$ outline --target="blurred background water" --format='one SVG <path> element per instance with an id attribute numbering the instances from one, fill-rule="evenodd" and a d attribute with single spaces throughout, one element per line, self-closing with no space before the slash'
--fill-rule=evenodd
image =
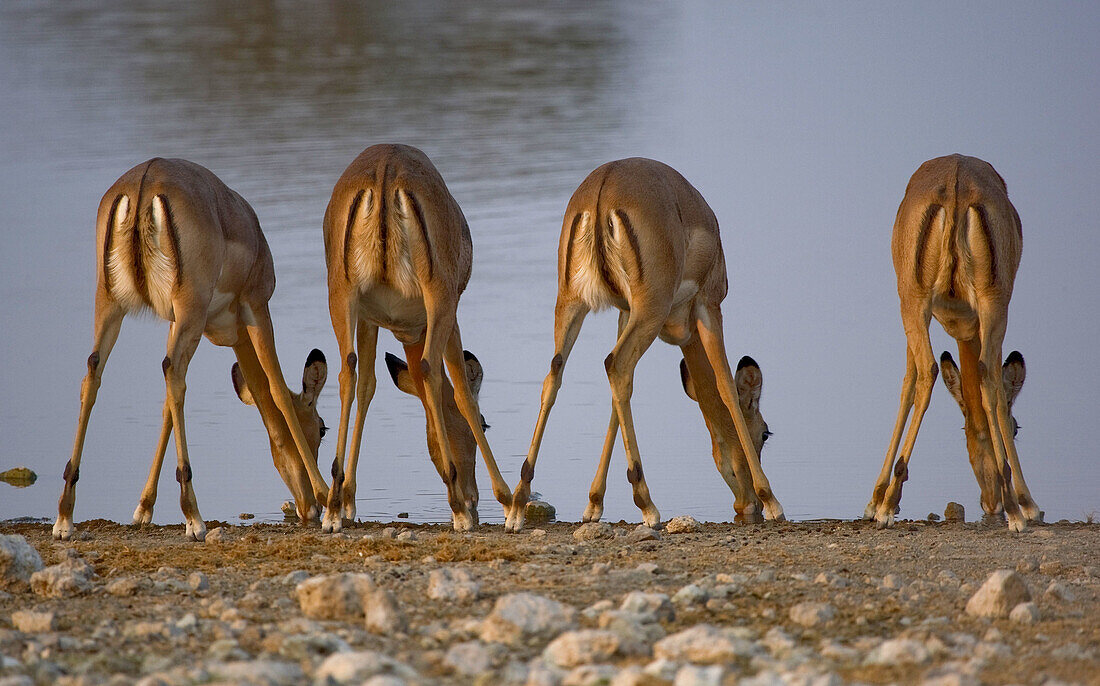
<path id="1" fill-rule="evenodd" d="M 1024 224 L 1025 245 L 1005 346 L 1024 353 L 1030 375 L 1015 410 L 1024 475 L 1049 519 L 1081 519 L 1100 508 L 1100 471 L 1086 429 L 1096 417 L 1099 376 L 1088 342 L 1100 339 L 1100 231 L 1099 49 L 1100 7 L 1094 4 L 926 3 L 911 6 L 654 3 L 286 3 L 0 3 L 0 351 L 0 470 L 27 465 L 41 476 L 30 489 L 0 484 L 0 518 L 53 517 L 71 444 L 91 335 L 95 212 L 101 194 L 124 170 L 152 156 L 179 156 L 204 164 L 252 203 L 270 242 L 279 282 L 271 303 L 283 370 L 294 388 L 305 356 L 314 346 L 337 358 L 328 315 L 320 224 L 332 185 L 349 161 L 370 143 L 405 141 L 431 156 L 469 219 L 476 252 L 473 276 L 458 312 L 465 342 L 486 368 L 481 405 L 502 473 L 513 486 L 530 440 L 552 347 L 557 242 L 566 201 L 587 172 L 605 161 L 636 154 L 661 159 L 679 169 L 707 197 L 721 224 L 731 286 L 724 308 L 729 357 L 752 354 L 764 371 L 763 411 L 775 435 L 764 452 L 764 467 L 790 518 L 858 517 L 869 495 L 890 435 L 905 358 L 889 244 L 892 221 L 909 176 L 924 159 L 957 151 L 983 157 L 1002 173 Z M 123 327 L 91 419 L 75 515 L 129 521 L 156 441 L 164 390 L 160 367 L 167 326 L 153 319 L 132 318 Z M 196 491 L 207 520 L 251 512 L 273 520 L 288 493 L 272 467 L 266 434 L 254 409 L 239 404 L 229 381 L 233 352 L 202 343 L 189 370 L 186 412 Z M 677 349 L 657 343 L 638 365 L 633 404 L 647 480 L 662 515 L 731 520 L 733 499 L 714 468 L 699 409 L 680 390 Z M 614 344 L 615 315 L 589 316 L 552 414 L 534 484 L 568 521 L 580 519 L 611 405 L 602 359 Z M 368 417 L 358 480 L 360 517 L 447 521 L 444 490 L 427 456 L 421 403 L 397 391 L 379 368 L 379 389 Z M 954 499 L 980 513 L 957 406 L 938 384 L 912 460 L 901 516 L 920 517 Z M 620 443 L 613 462 L 605 517 L 636 521 Z M 164 470 L 155 522 L 180 522 L 172 466 Z M 330 427 L 339 421 L 336 367 L 318 405 Z M 482 521 L 503 520 L 481 466 Z M 955 347 L 933 323 L 935 350 Z M 335 448 L 331 439 L 320 450 L 327 465 Z M 384 332 L 381 351 L 401 351 Z"/>

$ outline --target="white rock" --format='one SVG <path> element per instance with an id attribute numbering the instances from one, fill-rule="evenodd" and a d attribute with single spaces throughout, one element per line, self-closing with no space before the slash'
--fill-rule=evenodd
<path id="1" fill-rule="evenodd" d="M 631 532 L 627 535 L 626 540 L 631 543 L 637 543 L 645 541 L 660 540 L 661 536 L 660 533 L 649 527 L 644 524 L 640 524 Z"/>
<path id="2" fill-rule="evenodd" d="M 1020 576 L 1011 570 L 1002 569 L 995 571 L 969 600 L 966 606 L 967 614 L 983 617 L 1006 617 L 1017 604 L 1031 600 L 1030 594 L 1025 583 Z"/>
<path id="3" fill-rule="evenodd" d="M 80 594 L 90 590 L 92 585 L 90 580 L 94 575 L 94 569 L 80 558 L 69 558 L 58 564 L 47 567 L 31 574 L 30 581 L 32 589 L 37 595 L 48 597 L 63 597 Z"/>
<path id="4" fill-rule="evenodd" d="M 1075 594 L 1065 585 L 1057 581 L 1051 581 L 1044 593 L 1044 597 L 1064 602 L 1074 602 L 1075 598 Z"/>
<path id="5" fill-rule="evenodd" d="M 358 683 L 377 675 L 391 675 L 408 679 L 418 678 L 417 672 L 411 667 L 379 652 L 371 651 L 360 651 L 358 652 L 344 652 L 332 654 L 324 660 L 314 673 L 314 680 L 323 683 L 329 678 L 339 684 Z"/>
<path id="6" fill-rule="evenodd" d="M 12 625 L 19 631 L 26 633 L 37 633 L 53 631 L 56 626 L 56 617 L 54 613 L 50 612 L 39 612 L 28 610 L 22 610 L 11 613 L 11 619 Z"/>
<path id="7" fill-rule="evenodd" d="M 895 574 L 888 574 L 884 576 L 881 584 L 882 588 L 893 590 L 898 590 L 902 588 L 906 585 L 904 580 L 899 576 Z"/>
<path id="8" fill-rule="evenodd" d="M 878 647 L 871 651 L 863 661 L 863 665 L 903 665 L 924 664 L 930 660 L 930 654 L 926 647 L 918 641 L 910 639 L 891 639 L 882 642 Z"/>
<path id="9" fill-rule="evenodd" d="M 980 682 L 978 678 L 971 674 L 956 669 L 946 668 L 934 669 L 926 674 L 920 683 L 920 686 L 980 686 Z"/>
<path id="10" fill-rule="evenodd" d="M 104 590 L 111 595 L 120 596 L 131 596 L 136 594 L 144 585 L 142 580 L 136 577 L 122 577 L 107 584 Z"/>
<path id="11" fill-rule="evenodd" d="M 573 538 L 577 541 L 585 541 L 614 538 L 614 531 L 610 524 L 603 522 L 587 522 L 577 527 L 573 533 Z"/>
<path id="12" fill-rule="evenodd" d="M 700 523 L 693 517 L 689 515 L 684 515 L 673 518 L 667 522 L 664 528 L 665 533 L 672 534 L 690 533 L 699 531 L 701 527 Z"/>
<path id="13" fill-rule="evenodd" d="M 407 680 L 397 676 L 391 675 L 379 675 L 371 678 L 364 682 L 361 686 L 407 686 L 410 684 Z"/>
<path id="14" fill-rule="evenodd" d="M 406 529 L 397 534 L 396 540 L 401 541 L 410 541 L 408 542 L 419 540 L 416 531 Z"/>
<path id="15" fill-rule="evenodd" d="M 764 652 L 752 643 L 738 636 L 733 632 L 706 624 L 700 624 L 662 639 L 654 645 L 654 653 L 656 657 L 670 660 L 691 662 L 705 664 L 720 664 L 732 662 L 740 658 L 748 658 Z"/>
<path id="16" fill-rule="evenodd" d="M 836 608 L 830 604 L 815 602 L 803 602 L 795 605 L 790 609 L 789 614 L 791 620 L 800 625 L 806 627 L 813 627 L 825 624 L 832 620 L 836 614 Z"/>
<path id="17" fill-rule="evenodd" d="M 651 616 L 653 621 L 673 621 L 675 617 L 675 612 L 668 596 L 662 593 L 649 593 L 638 591 L 632 591 L 625 596 L 620 606 L 620 610 Z"/>
<path id="18" fill-rule="evenodd" d="M 487 645 L 479 641 L 475 640 L 452 645 L 444 657 L 443 663 L 460 675 L 475 676 L 486 672 L 491 669 L 494 659 L 494 654 Z"/>
<path id="19" fill-rule="evenodd" d="M 465 569 L 445 567 L 430 571 L 428 593 L 430 598 L 451 602 L 462 602 L 476 600 L 480 595 L 480 585 Z"/>
<path id="20" fill-rule="evenodd" d="M 529 663 L 528 668 L 526 686 L 561 686 L 563 680 L 567 673 L 553 665 L 546 664 L 542 659 L 535 659 Z"/>
<path id="21" fill-rule="evenodd" d="M 850 585 L 849 584 L 848 580 L 838 574 L 831 572 L 821 572 L 815 577 L 814 582 L 816 584 L 830 586 L 836 588 L 844 588 Z"/>
<path id="22" fill-rule="evenodd" d="M 367 595 L 375 588 L 373 580 L 367 573 L 341 573 L 313 577 L 298 584 L 296 591 L 297 598 L 302 611 L 307 617 L 317 619 L 358 620 L 364 618 L 364 605 Z"/>
<path id="23" fill-rule="evenodd" d="M 618 672 L 617 668 L 610 665 L 583 665 L 575 668 L 568 672 L 562 680 L 562 686 L 605 686 Z"/>
<path id="24" fill-rule="evenodd" d="M 779 627 L 773 627 L 766 633 L 761 642 L 775 657 L 780 658 L 784 657 L 790 653 L 797 645 L 796 641 Z"/>
<path id="25" fill-rule="evenodd" d="M 205 543 L 224 543 L 232 539 L 225 527 L 215 527 L 207 531 L 205 539 Z"/>
<path id="26" fill-rule="evenodd" d="M 706 667 L 691 665 L 685 665 L 677 671 L 673 686 L 721 686 L 725 671 L 722 666 L 716 665 Z"/>
<path id="27" fill-rule="evenodd" d="M 207 590 L 209 587 L 209 581 L 207 575 L 200 571 L 197 571 L 190 574 L 188 578 L 188 583 L 192 590 L 199 591 Z"/>
<path id="28" fill-rule="evenodd" d="M 205 668 L 215 678 L 234 683 L 263 684 L 270 686 L 292 686 L 306 682 L 305 676 L 299 665 L 289 662 L 258 659 L 219 663 L 209 663 Z"/>
<path id="29" fill-rule="evenodd" d="M 650 645 L 664 637 L 666 633 L 660 624 L 655 623 L 653 615 L 643 614 L 620 610 L 611 610 L 601 614 L 598 619 L 598 627 L 613 632 L 623 641 L 620 650 L 623 654 L 634 655 L 647 655 L 651 653 Z"/>
<path id="30" fill-rule="evenodd" d="M 296 570 L 291 572 L 290 572 L 281 578 L 282 583 L 292 586 L 295 586 L 311 577 L 308 571 L 302 570 Z"/>
<path id="31" fill-rule="evenodd" d="M 707 591 L 695 584 L 688 584 L 677 591 L 672 598 L 672 602 L 679 605 L 704 605 L 709 598 L 709 595 Z"/>
<path id="32" fill-rule="evenodd" d="M 634 665 L 630 665 L 619 671 L 611 681 L 609 686 L 657 686 L 658 683 L 662 686 L 669 682 L 662 680 L 658 680 L 644 671 L 640 666 Z"/>
<path id="33" fill-rule="evenodd" d="M 492 610 L 482 624 L 481 637 L 484 641 L 512 644 L 520 643 L 530 638 L 548 638 L 563 631 L 574 628 L 576 624 L 577 611 L 572 607 L 542 596 L 530 593 L 516 593 L 503 596 L 497 599 Z"/>
<path id="34" fill-rule="evenodd" d="M 596 619 L 607 610 L 611 610 L 614 606 L 613 600 L 603 599 L 598 601 L 581 611 L 581 615 L 587 619 Z"/>
<path id="35" fill-rule="evenodd" d="M 1039 621 L 1040 617 L 1040 613 L 1037 605 L 1033 602 L 1024 602 L 1016 605 L 1012 610 L 1009 615 L 1010 620 L 1018 623 L 1027 624 L 1033 624 Z"/>
<path id="36" fill-rule="evenodd" d="M 33 573 L 43 568 L 43 562 L 37 550 L 29 544 L 22 535 L 0 535 L 0 586 L 16 581 L 27 582 Z"/>
<path id="37" fill-rule="evenodd" d="M 547 646 L 542 655 L 543 659 L 560 667 L 567 668 L 607 661 L 619 653 L 622 641 L 618 635 L 608 630 L 580 630 L 562 633 Z"/>
<path id="38" fill-rule="evenodd" d="M 662 658 L 658 658 L 645 666 L 643 671 L 658 680 L 668 682 L 673 681 L 680 666 L 677 662 Z"/>
<path id="39" fill-rule="evenodd" d="M 365 625 L 366 630 L 372 633 L 383 635 L 388 635 L 405 632 L 408 627 L 407 619 L 392 591 L 385 589 L 376 589 L 365 596 L 364 603 Z"/>

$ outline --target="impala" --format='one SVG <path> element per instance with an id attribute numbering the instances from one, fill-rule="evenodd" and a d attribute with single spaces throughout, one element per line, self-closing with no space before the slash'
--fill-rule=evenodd
<path id="1" fill-rule="evenodd" d="M 184 160 L 154 158 L 127 171 L 103 196 L 97 218 L 97 274 L 93 344 L 81 390 L 81 405 L 73 451 L 64 471 L 64 486 L 52 535 L 65 541 L 72 536 L 75 490 L 88 423 L 105 367 L 125 315 L 148 310 L 170 323 L 166 357 L 161 364 L 167 389 L 161 431 L 149 476 L 133 518 L 135 524 L 150 522 L 161 468 L 169 436 L 174 435 L 177 458 L 176 478 L 180 485 L 186 537 L 204 541 L 206 529 L 194 494 L 183 412 L 188 364 L 203 334 L 215 345 L 232 347 L 238 360 L 232 372 L 237 389 L 250 388 L 268 431 L 275 464 L 294 497 L 302 521 L 314 520 L 329 491 L 316 465 L 316 452 L 324 426 L 313 404 L 326 378 L 325 357 L 316 349 L 307 357 L 302 394 L 292 394 L 286 385 L 276 353 L 268 302 L 276 284 L 271 255 L 253 209 L 206 168 Z"/>
<path id="2" fill-rule="evenodd" d="M 445 483 L 455 531 L 467 531 L 477 523 L 477 494 L 472 477 L 459 462 L 452 444 L 467 427 L 480 450 L 492 480 L 494 495 L 507 511 L 511 498 L 485 437 L 476 394 L 470 383 L 457 320 L 457 305 L 471 275 L 472 241 L 467 221 L 436 168 L 422 151 L 406 145 L 373 145 L 362 152 L 346 169 L 335 186 L 323 220 L 331 322 L 340 348 L 341 370 L 339 374 L 341 409 L 333 474 L 336 490 L 342 485 L 343 518 L 355 518 L 356 472 L 365 417 L 376 388 L 375 367 L 378 327 L 388 328 L 404 347 L 410 386 L 425 406 L 429 436 L 434 436 L 433 462 Z M 444 403 L 444 392 L 450 393 L 442 365 L 449 370 L 455 403 L 466 426 L 462 430 Z M 350 452 L 346 443 L 353 396 L 357 407 Z M 323 524 L 325 529 L 340 529 L 339 517 Z"/>
<path id="3" fill-rule="evenodd" d="M 960 356 L 958 396 L 968 418 L 971 461 L 983 464 L 970 438 L 991 448 L 994 463 L 984 476 L 975 469 L 983 489 L 983 504 L 994 504 L 998 492 L 1011 530 L 1020 531 L 1040 513 L 1026 486 L 1013 440 L 1016 425 L 1011 416 L 1002 371 L 1002 345 L 1007 325 L 1008 307 L 1022 250 L 1022 231 L 1019 217 L 1008 197 L 1004 181 L 989 163 L 957 154 L 925 161 L 911 177 L 894 224 L 892 250 L 908 353 L 899 409 L 890 444 L 864 516 L 889 527 L 898 508 L 914 444 L 939 371 L 927 331 L 933 316 L 958 343 Z M 897 462 L 899 444 L 908 421 L 908 429 Z M 1007 367 L 1014 368 L 1012 355 Z"/>
<path id="4" fill-rule="evenodd" d="M 654 527 L 660 520 L 643 474 L 630 405 L 635 365 L 657 337 L 682 348 L 686 365 L 685 390 L 695 394 L 712 435 L 719 469 L 737 496 L 738 515 L 754 516 L 758 497 L 767 519 L 783 519 L 783 512 L 760 465 L 759 452 L 768 431 L 758 411 L 759 394 L 743 400 L 738 387 L 759 386 L 748 379 L 760 369 L 747 361 L 736 379 L 726 357 L 720 305 L 727 293 L 727 277 L 717 220 L 700 193 L 670 166 L 649 159 L 631 158 L 605 164 L 592 172 L 573 194 L 565 213 L 558 254 L 558 289 L 554 326 L 555 353 L 543 385 L 540 409 L 532 441 L 505 525 L 510 532 L 522 529 L 536 460 L 549 414 L 561 385 L 563 370 L 587 312 L 614 306 L 620 310 L 617 343 L 604 361 L 614 401 L 602 457 L 583 518 L 592 522 L 602 517 L 605 476 L 615 436 L 620 430 L 628 461 L 627 477 L 646 524 Z"/>

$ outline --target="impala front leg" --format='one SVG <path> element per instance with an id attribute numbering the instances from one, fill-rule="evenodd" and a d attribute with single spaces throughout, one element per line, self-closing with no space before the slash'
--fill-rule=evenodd
<path id="1" fill-rule="evenodd" d="M 555 354 L 551 361 L 550 370 L 544 380 L 539 413 L 528 455 L 521 468 L 521 477 L 513 493 L 511 510 L 506 519 L 505 528 L 506 532 L 519 532 L 524 527 L 527 504 L 529 500 L 536 461 L 550 411 L 553 406 L 560 388 L 565 365 L 589 308 L 579 301 L 559 295 L 555 313 Z"/>
<path id="2" fill-rule="evenodd" d="M 424 388 L 425 401 L 430 427 L 435 430 L 438 449 L 444 470 L 449 504 L 452 509 L 453 530 L 463 532 L 471 530 L 475 524 L 474 517 L 469 508 L 463 483 L 458 474 L 458 468 L 447 433 L 446 422 L 443 411 L 442 391 L 443 387 L 443 353 L 455 326 L 453 314 L 455 309 L 447 304 L 428 301 L 426 305 L 428 310 L 428 322 L 425 333 L 425 340 L 419 372 Z M 459 372 L 464 376 L 464 369 Z"/>
<path id="3" fill-rule="evenodd" d="M 454 389 L 454 396 L 456 404 L 466 421 L 482 454 L 492 485 L 494 496 L 503 507 L 505 516 L 509 514 L 512 501 L 512 494 L 500 473 L 498 466 L 485 436 L 482 424 L 482 417 L 477 400 L 474 396 L 467 378 L 459 328 L 456 322 L 451 335 L 447 341 L 444 356 Z M 477 496 L 468 492 L 467 496 Z M 476 510 L 476 502 L 472 509 Z"/>
<path id="4" fill-rule="evenodd" d="M 168 440 L 172 434 L 173 427 L 170 398 L 166 396 L 162 417 L 162 426 L 153 460 L 147 480 L 140 497 L 138 505 L 134 512 L 132 521 L 134 525 L 150 524 L 156 499 L 159 479 L 161 473 Z"/>
<path id="5" fill-rule="evenodd" d="M 761 467 L 758 454 L 749 434 L 747 424 L 741 409 L 737 390 L 725 351 L 721 314 L 717 307 L 708 307 L 700 305 L 697 309 L 697 322 L 699 337 L 715 376 L 719 393 L 731 415 L 748 465 L 755 493 L 762 503 L 766 520 L 785 521 L 783 509 L 773 493 L 768 480 Z"/>
<path id="6" fill-rule="evenodd" d="M 270 387 L 272 396 L 290 431 L 301 460 L 308 474 L 318 504 L 327 503 L 333 505 L 329 489 L 318 469 L 316 458 L 303 433 L 295 411 L 292 398 L 283 376 L 276 352 L 270 314 L 266 303 L 250 304 L 254 321 L 247 327 L 247 331 Z M 323 530 L 339 531 L 341 527 L 339 502 L 333 513 L 331 506 L 324 516 Z M 343 465 L 334 461 L 333 470 L 342 483 Z M 335 499 L 339 501 L 340 484 L 336 485 Z"/>

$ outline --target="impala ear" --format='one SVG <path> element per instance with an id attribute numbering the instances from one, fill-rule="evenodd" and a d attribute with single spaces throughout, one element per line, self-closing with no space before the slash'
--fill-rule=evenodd
<path id="1" fill-rule="evenodd" d="M 693 400 L 698 401 L 695 391 L 694 384 L 685 359 L 681 359 L 679 366 L 682 385 L 685 392 L 688 397 Z"/>
<path id="2" fill-rule="evenodd" d="M 247 385 L 239 364 L 235 362 L 232 366 L 231 371 L 231 379 L 236 393 L 241 401 L 247 405 L 256 405 L 251 392 Z"/>
<path id="3" fill-rule="evenodd" d="M 756 361 L 745 355 L 738 363 L 734 378 L 740 402 L 750 409 L 754 410 L 758 408 L 762 390 L 762 373 Z"/>
<path id="4" fill-rule="evenodd" d="M 1024 359 L 1018 351 L 1012 351 L 1008 356 L 1005 361 L 1002 368 L 1002 378 L 1008 406 L 1010 409 L 1022 388 L 1026 375 L 1026 368 Z"/>
<path id="5" fill-rule="evenodd" d="M 482 385 L 484 374 L 481 364 L 476 356 L 468 350 L 463 351 L 466 375 L 471 391 L 475 396 L 479 394 Z"/>
<path id="6" fill-rule="evenodd" d="M 303 389 L 300 397 L 309 405 L 314 404 L 327 379 L 327 364 L 324 354 L 318 349 L 313 349 L 307 357 L 304 368 L 302 381 Z"/>
<path id="7" fill-rule="evenodd" d="M 940 370 L 944 383 L 946 387 L 958 404 L 964 415 L 967 415 L 967 408 L 963 398 L 960 372 L 950 352 L 944 351 L 940 358 Z"/>
<path id="8" fill-rule="evenodd" d="M 406 363 L 398 357 L 390 353 L 386 353 L 385 357 L 385 361 L 387 368 L 395 386 L 400 390 L 408 394 L 416 396 L 417 394 L 415 385 Z"/>

